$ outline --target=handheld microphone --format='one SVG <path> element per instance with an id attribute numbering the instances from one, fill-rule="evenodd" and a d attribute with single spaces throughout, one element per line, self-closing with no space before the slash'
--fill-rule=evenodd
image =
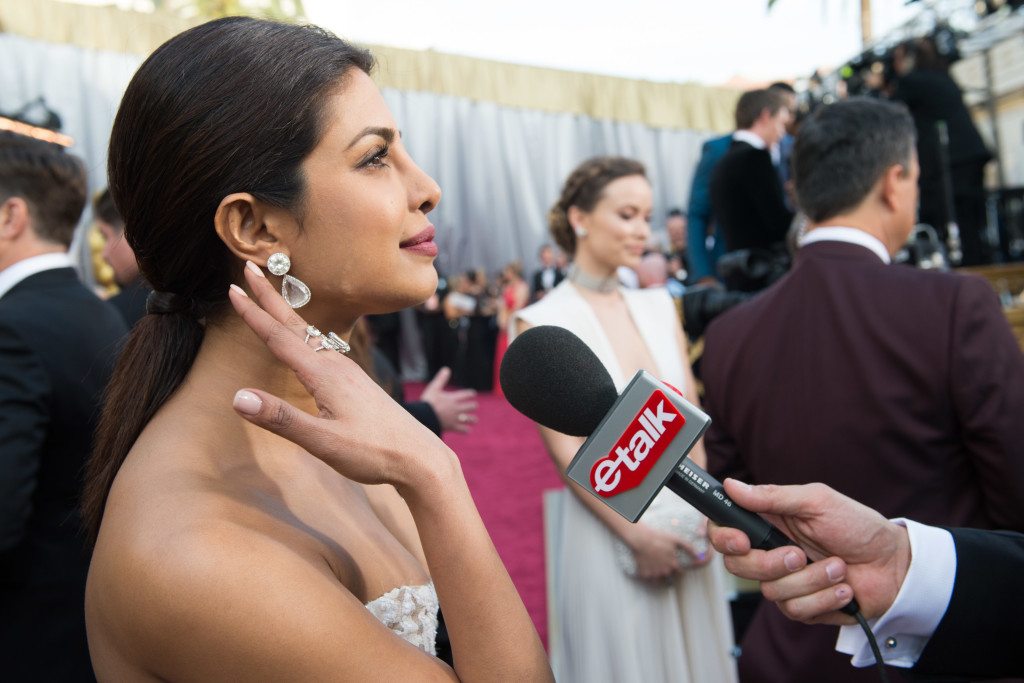
<path id="1" fill-rule="evenodd" d="M 583 341 L 566 329 L 554 326 L 539 326 L 527 330 L 509 345 L 500 368 L 500 383 L 505 396 L 512 406 L 535 422 L 565 434 L 588 437 L 567 468 L 568 477 L 631 522 L 636 522 L 665 485 L 716 524 L 741 530 L 749 537 L 752 547 L 764 550 L 797 544 L 757 514 L 743 508 L 730 499 L 719 482 L 686 456 L 711 423 L 711 417 L 684 399 L 680 391 L 640 370 L 620 395 L 603 364 Z M 841 610 L 852 615 L 860 609 L 853 599 Z"/>

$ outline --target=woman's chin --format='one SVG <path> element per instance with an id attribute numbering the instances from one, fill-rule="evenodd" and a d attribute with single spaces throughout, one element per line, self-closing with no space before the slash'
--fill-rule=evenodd
<path id="1" fill-rule="evenodd" d="M 642 254 L 626 253 L 615 267 L 616 269 L 619 267 L 626 267 L 631 269 L 635 269 L 640 265 L 642 258 Z"/>

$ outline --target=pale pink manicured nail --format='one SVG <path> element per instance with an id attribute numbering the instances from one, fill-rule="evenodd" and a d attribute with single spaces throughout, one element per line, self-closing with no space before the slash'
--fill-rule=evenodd
<path id="1" fill-rule="evenodd" d="M 258 414 L 262 406 L 262 400 L 255 394 L 247 390 L 239 390 L 235 395 L 233 401 L 233 406 L 240 412 L 249 415 L 253 415 Z"/>
<path id="2" fill-rule="evenodd" d="M 247 297 L 247 295 L 243 289 L 237 285 L 236 284 L 232 284 L 231 283 L 230 288 L 239 294 L 243 296 Z"/>
<path id="3" fill-rule="evenodd" d="M 245 267 L 260 277 L 265 277 L 265 276 L 261 269 L 255 263 L 251 261 L 247 261 Z"/>
<path id="4" fill-rule="evenodd" d="M 795 552 L 789 552 L 784 557 L 784 564 L 789 571 L 796 571 L 801 567 L 800 558 Z"/>
<path id="5" fill-rule="evenodd" d="M 839 563 L 833 562 L 826 564 L 825 571 L 830 581 L 835 582 L 842 578 L 843 573 L 840 564 Z"/>

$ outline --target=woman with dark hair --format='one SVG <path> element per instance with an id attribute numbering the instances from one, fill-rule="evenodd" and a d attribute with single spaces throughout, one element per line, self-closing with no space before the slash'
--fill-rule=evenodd
<path id="1" fill-rule="evenodd" d="M 429 296 L 436 286 L 434 231 L 426 217 L 439 200 L 439 188 L 412 162 L 380 93 L 369 77 L 371 55 L 318 29 L 234 17 L 204 24 L 171 39 L 147 59 L 131 81 L 116 117 L 109 152 L 109 184 L 143 274 L 156 290 L 124 350 L 108 391 L 82 504 L 95 545 L 85 601 L 93 665 L 100 680 L 321 680 L 550 679 L 550 671 L 535 630 L 478 516 L 454 453 L 378 388 L 345 354 L 349 332 L 359 316 L 407 307 Z M 438 600 L 443 607 L 455 663 L 455 671 L 433 656 Z"/>
<path id="2" fill-rule="evenodd" d="M 549 634 L 553 668 L 558 681 L 663 681 L 727 683 L 736 679 L 731 656 L 732 640 L 721 560 L 710 561 L 705 517 L 669 490 L 660 492 L 637 524 L 631 524 L 567 478 L 566 487 L 548 506 L 553 593 L 550 597 L 553 628 Z M 565 280 L 534 304 L 514 314 L 517 332 L 536 325 L 556 325 L 570 330 L 587 343 L 607 369 L 621 392 L 640 368 L 683 390 L 691 403 L 699 402 L 687 358 L 687 345 L 673 301 L 665 289 L 631 290 L 620 287 L 616 272 L 623 266 L 634 268 L 640 263 L 650 231 L 652 192 L 642 164 L 629 158 L 601 157 L 585 161 L 571 173 L 549 215 L 550 231 L 561 249 L 574 258 Z M 558 472 L 563 473 L 584 440 L 537 426 Z M 705 454 L 699 443 L 689 456 L 703 467 Z"/>

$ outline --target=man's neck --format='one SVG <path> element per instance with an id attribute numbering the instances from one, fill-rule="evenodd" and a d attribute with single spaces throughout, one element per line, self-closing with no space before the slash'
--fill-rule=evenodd
<path id="1" fill-rule="evenodd" d="M 734 132 L 734 139 L 744 142 L 758 149 L 767 149 L 768 145 L 766 139 L 757 131 L 753 129 L 744 129 Z"/>
<path id="2" fill-rule="evenodd" d="M 67 253 L 67 248 L 61 245 L 38 242 L 30 246 L 20 247 L 9 251 L 5 253 L 0 252 L 0 272 L 15 264 L 30 258 L 47 254 L 58 253 Z"/>
<path id="3" fill-rule="evenodd" d="M 816 228 L 841 226 L 858 230 L 872 236 L 881 242 L 890 256 L 896 253 L 902 245 L 892 245 L 880 221 L 858 213 L 852 213 L 837 216 L 811 224 L 806 228 L 805 233 L 810 235 Z"/>

